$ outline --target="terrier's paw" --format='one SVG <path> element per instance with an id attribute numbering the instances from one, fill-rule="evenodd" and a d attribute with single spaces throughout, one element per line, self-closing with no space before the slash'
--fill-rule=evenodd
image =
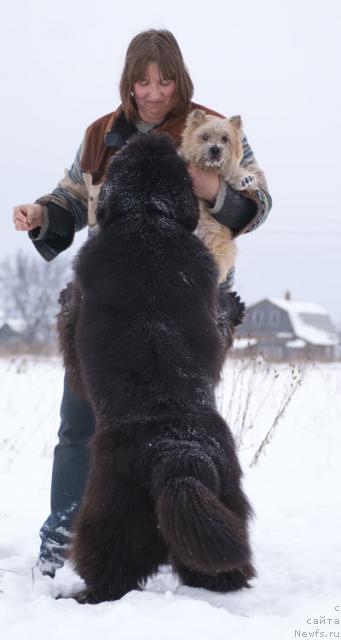
<path id="1" fill-rule="evenodd" d="M 241 187 L 245 189 L 249 187 L 255 186 L 254 185 L 255 181 L 255 177 L 250 175 L 248 175 L 241 179 Z"/>

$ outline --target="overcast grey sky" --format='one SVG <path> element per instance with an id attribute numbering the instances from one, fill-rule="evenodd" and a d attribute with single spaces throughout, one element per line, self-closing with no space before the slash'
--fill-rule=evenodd
<path id="1" fill-rule="evenodd" d="M 281 296 L 288 288 L 295 299 L 314 301 L 327 307 L 335 320 L 341 320 L 339 276 L 341 269 L 340 177 L 339 172 L 340 119 L 341 3 L 337 0 L 285 0 L 204 1 L 174 0 L 169 3 L 151 0 L 123 2 L 107 0 L 3 0 L 0 10 L 1 120 L 0 126 L 1 150 L 0 231 L 2 256 L 19 249 L 35 252 L 25 234 L 15 231 L 10 219 L 13 205 L 30 202 L 51 190 L 72 160 L 86 126 L 118 105 L 118 84 L 127 45 L 137 32 L 150 27 L 171 29 L 177 38 L 195 85 L 195 100 L 228 115 L 241 113 L 251 146 L 267 176 L 274 204 L 268 221 L 257 231 L 239 239 L 236 286 L 248 304 L 267 296 Z"/>

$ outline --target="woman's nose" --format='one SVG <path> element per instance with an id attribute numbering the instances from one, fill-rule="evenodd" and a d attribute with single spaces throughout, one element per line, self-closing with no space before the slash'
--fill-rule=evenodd
<path id="1" fill-rule="evenodd" d="M 150 85 L 149 91 L 150 97 L 155 98 L 159 98 L 162 94 L 162 88 L 160 85 L 154 84 L 152 85 Z"/>

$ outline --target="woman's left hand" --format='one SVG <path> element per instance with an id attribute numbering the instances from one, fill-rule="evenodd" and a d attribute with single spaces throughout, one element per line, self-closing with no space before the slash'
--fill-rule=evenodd
<path id="1" fill-rule="evenodd" d="M 195 195 L 199 198 L 212 202 L 216 199 L 217 194 L 219 187 L 219 178 L 216 174 L 212 172 L 204 171 L 193 165 L 189 165 L 188 170 L 192 178 L 193 184 L 193 188 Z"/>

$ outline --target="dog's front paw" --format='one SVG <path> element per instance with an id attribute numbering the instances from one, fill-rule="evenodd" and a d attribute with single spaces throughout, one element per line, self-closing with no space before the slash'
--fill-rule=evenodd
<path id="1" fill-rule="evenodd" d="M 240 185 L 241 183 L 241 188 L 246 189 L 254 186 L 255 182 L 255 177 L 250 175 L 248 175 L 241 179 Z"/>

